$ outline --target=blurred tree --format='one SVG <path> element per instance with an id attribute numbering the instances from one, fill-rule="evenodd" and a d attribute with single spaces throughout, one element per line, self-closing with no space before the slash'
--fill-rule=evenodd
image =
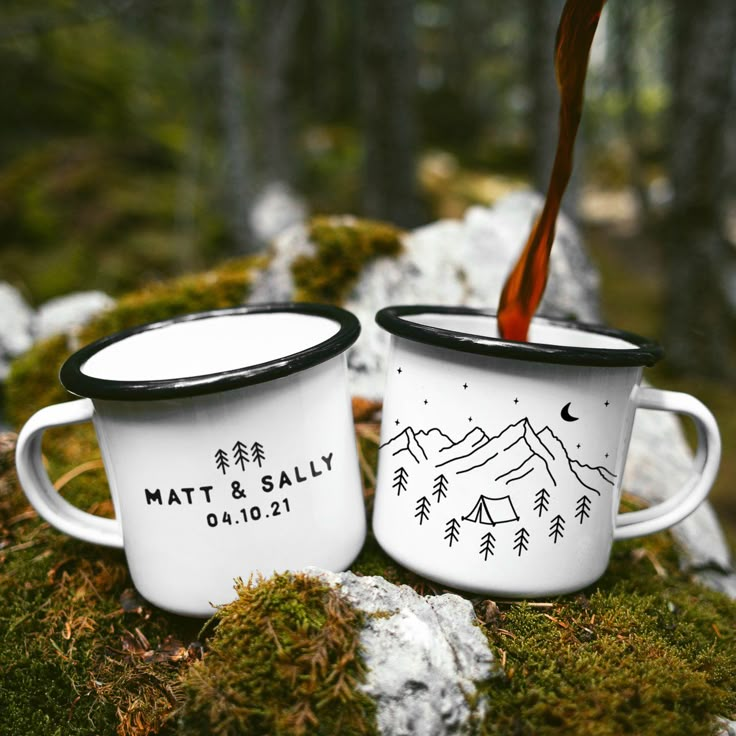
<path id="1" fill-rule="evenodd" d="M 363 213 L 368 216 L 387 220 L 405 227 L 417 225 L 421 220 L 421 207 L 417 189 L 416 174 L 418 144 L 415 108 L 416 71 L 413 38 L 413 0 L 357 0 L 359 7 L 360 76 L 359 87 L 364 154 L 363 165 Z"/>
<path id="2" fill-rule="evenodd" d="M 674 0 L 674 13 L 670 172 L 674 198 L 664 233 L 664 249 L 667 274 L 667 292 L 663 342 L 668 354 L 668 365 L 678 371 L 719 377 L 734 373 L 730 362 L 733 321 L 728 302 L 725 279 L 731 254 L 722 217 L 722 186 L 725 163 L 724 128 L 730 98 L 733 91 L 732 77 L 736 51 L 736 4 L 731 0 L 703 0 L 695 4 L 689 0 Z"/>
<path id="3" fill-rule="evenodd" d="M 264 174 L 265 182 L 283 182 L 290 185 L 294 184 L 296 152 L 293 145 L 292 108 L 293 91 L 289 87 L 289 71 L 295 45 L 295 33 L 304 8 L 304 0 L 271 0 L 258 5 L 259 21 L 256 26 L 261 29 L 263 66 L 258 81 L 262 103 Z"/>
<path id="4" fill-rule="evenodd" d="M 638 3 L 619 2 L 607 3 L 608 19 L 608 41 L 610 48 L 608 57 L 613 67 L 613 77 L 621 95 L 623 104 L 622 121 L 623 132 L 629 149 L 629 172 L 631 184 L 636 194 L 644 220 L 648 220 L 650 212 L 647 184 L 642 166 L 642 156 L 640 148 L 640 137 L 642 122 L 639 110 L 639 92 L 636 68 L 637 56 L 637 46 L 641 37 L 637 26 L 640 8 Z"/>
<path id="5" fill-rule="evenodd" d="M 528 119 L 531 132 L 531 165 L 530 178 L 535 189 L 544 194 L 547 190 L 557 147 L 560 97 L 556 79 L 554 64 L 555 39 L 565 0 L 526 0 L 525 26 L 527 53 L 527 66 L 525 72 L 531 93 Z M 575 141 L 575 164 L 562 203 L 563 210 L 570 217 L 575 218 L 582 180 L 581 167 L 585 133 L 585 118 L 584 116 Z"/>
<path id="6" fill-rule="evenodd" d="M 532 183 L 539 192 L 546 191 L 556 150 L 558 129 L 558 115 L 560 99 L 555 78 L 554 63 L 554 49 L 556 32 L 565 0 L 526 0 L 526 17 L 527 57 L 528 63 L 526 71 L 531 90 L 530 118 L 532 131 L 531 141 L 532 155 Z"/>
<path id="7" fill-rule="evenodd" d="M 252 234 L 249 217 L 254 188 L 252 178 L 252 158 L 249 146 L 249 133 L 245 124 L 244 80 L 241 72 L 240 37 L 242 22 L 238 9 L 239 3 L 235 0 L 218 0 L 209 6 L 212 14 L 213 44 L 219 56 L 219 71 L 220 111 L 223 136 L 225 173 L 227 178 L 225 186 L 225 197 L 229 220 L 237 251 L 241 253 L 251 252 L 259 247 Z"/>

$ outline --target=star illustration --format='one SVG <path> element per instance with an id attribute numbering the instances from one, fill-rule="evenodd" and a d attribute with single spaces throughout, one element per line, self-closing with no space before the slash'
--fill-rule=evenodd
<path id="1" fill-rule="evenodd" d="M 514 404 L 518 404 L 519 402 L 518 398 L 515 398 L 514 400 Z"/>
<path id="2" fill-rule="evenodd" d="M 604 403 L 605 406 L 608 407 L 610 403 L 607 399 Z"/>
<path id="3" fill-rule="evenodd" d="M 425 398 L 423 403 L 426 405 L 428 404 L 428 400 L 426 399 Z"/>
<path id="4" fill-rule="evenodd" d="M 400 422 L 399 421 L 397 418 L 395 421 L 395 425 L 398 426 Z"/>
<path id="5" fill-rule="evenodd" d="M 467 389 L 468 388 L 468 384 L 466 383 L 464 383 L 463 386 L 464 389 Z"/>
<path id="6" fill-rule="evenodd" d="M 397 373 L 401 374 L 403 372 L 401 367 L 400 366 L 397 370 Z"/>

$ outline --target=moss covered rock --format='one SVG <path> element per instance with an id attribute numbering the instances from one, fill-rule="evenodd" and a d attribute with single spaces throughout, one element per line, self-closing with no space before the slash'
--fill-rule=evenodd
<path id="1" fill-rule="evenodd" d="M 319 579 L 301 574 L 282 574 L 266 580 L 236 583 L 238 599 L 220 610 L 215 617 L 216 628 L 204 660 L 191 666 L 183 678 L 183 702 L 177 713 L 177 726 L 182 734 L 271 734 L 275 736 L 298 734 L 338 734 L 349 736 L 376 733 L 373 701 L 358 689 L 365 678 L 365 669 L 359 650 L 359 637 L 364 617 L 335 590 Z"/>
<path id="2" fill-rule="evenodd" d="M 123 553 L 71 540 L 42 522 L 24 500 L 11 463 L 13 437 L 0 437 L 0 713 L 0 733 L 24 734 L 281 733 L 372 733 L 376 727 L 374 706 L 361 693 L 365 664 L 359 643 L 365 620 L 353 604 L 323 582 L 288 574 L 238 587 L 238 598 L 201 629 L 201 622 L 173 616 L 148 606 L 133 591 Z M 680 569 L 676 547 L 668 533 L 643 539 L 615 545 L 610 568 L 602 580 L 579 594 L 526 603 L 465 596 L 474 607 L 476 622 L 503 669 L 502 675 L 475 683 L 489 706 L 464 728 L 478 733 L 667 734 L 713 733 L 716 716 L 736 716 L 736 602 L 701 586 Z M 213 272 L 154 286 L 130 295 L 85 327 L 77 340 L 85 342 L 115 330 L 185 312 L 233 305 L 242 302 L 258 266 L 251 261 L 230 264 Z M 49 474 L 68 498 L 85 510 L 108 515 L 112 510 L 92 428 L 81 426 L 48 431 L 43 447 Z M 57 381 L 58 366 L 75 347 L 67 338 L 49 338 L 13 364 L 7 387 L 7 414 L 17 427 L 38 407 L 67 398 Z M 405 570 L 385 556 L 371 536 L 351 569 L 358 575 L 377 575 L 431 597 L 445 591 Z M 356 430 L 370 511 L 379 429 L 371 406 L 360 405 Z"/>

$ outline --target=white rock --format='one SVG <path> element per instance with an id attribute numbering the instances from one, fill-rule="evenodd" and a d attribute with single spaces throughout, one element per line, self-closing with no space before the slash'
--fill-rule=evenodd
<path id="1" fill-rule="evenodd" d="M 716 718 L 717 726 L 723 728 L 718 732 L 718 736 L 736 736 L 736 721 L 725 718 Z"/>
<path id="2" fill-rule="evenodd" d="M 624 489 L 644 499 L 650 504 L 661 502 L 672 496 L 684 486 L 690 474 L 692 465 L 692 454 L 676 415 L 661 411 L 639 410 L 636 414 L 628 458 L 622 484 Z M 723 580 L 723 585 L 736 591 L 736 578 L 731 571 L 731 558 L 729 548 L 715 514 L 710 504 L 704 503 L 684 521 L 671 529 L 681 551 L 681 562 L 684 567 L 695 569 L 712 567 L 730 573 L 731 581 Z"/>
<path id="3" fill-rule="evenodd" d="M 436 736 L 464 733 L 472 716 L 482 717 L 488 704 L 478 697 L 475 683 L 502 674 L 483 634 L 476 625 L 471 603 L 457 595 L 421 596 L 408 586 L 396 586 L 380 577 L 360 577 L 350 573 L 334 573 L 310 570 L 331 585 L 336 586 L 352 605 L 367 614 L 365 626 L 361 634 L 361 645 L 368 672 L 363 689 L 376 703 L 378 729 L 383 736 Z"/>
<path id="4" fill-rule="evenodd" d="M 493 208 L 472 207 L 462 220 L 443 220 L 410 232 L 403 238 L 404 252 L 397 258 L 380 258 L 366 267 L 345 306 L 360 318 L 363 334 L 348 356 L 352 394 L 380 400 L 383 394 L 384 366 L 389 336 L 374 323 L 375 312 L 391 304 L 439 304 L 496 307 L 504 281 L 527 237 L 543 199 L 537 194 L 519 191 L 500 200 Z M 652 504 L 667 499 L 681 487 L 689 473 L 692 457 L 677 418 L 664 412 L 644 411 L 637 412 L 623 487 Z M 539 313 L 575 317 L 584 321 L 599 322 L 598 288 L 599 276 L 589 261 L 572 222 L 560 216 L 550 263 L 550 277 Z M 702 579 L 736 597 L 736 576 L 732 572 L 729 549 L 712 508 L 706 503 L 673 530 L 681 551 L 682 566 L 700 571 Z M 252 291 L 251 302 L 288 299 L 294 294 L 290 268 L 295 257 L 315 252 L 304 226 L 285 232 L 274 244 L 274 258 Z M 336 218 L 350 223 L 355 218 Z"/>
<path id="5" fill-rule="evenodd" d="M 304 202 L 283 182 L 274 182 L 265 187 L 258 196 L 249 214 L 251 227 L 256 237 L 263 242 L 269 242 L 286 230 L 296 224 L 305 222 L 307 215 L 307 210 Z"/>
<path id="6" fill-rule="evenodd" d="M 29 349 L 33 343 L 32 327 L 33 311 L 23 298 L 18 290 L 6 282 L 0 282 L 0 382 L 6 378 L 9 368 L 9 364 L 12 359 Z"/>
<path id="7" fill-rule="evenodd" d="M 542 205 L 541 196 L 531 192 L 517 192 L 502 199 L 492 208 L 472 207 L 462 220 L 443 220 L 410 232 L 403 238 L 404 252 L 397 257 L 380 257 L 365 268 L 345 306 L 360 319 L 363 330 L 359 341 L 349 354 L 352 393 L 370 398 L 380 398 L 382 392 L 388 335 L 374 323 L 375 313 L 382 307 L 398 304 L 430 304 L 478 306 L 496 308 L 505 279 L 524 245 L 533 222 Z M 561 215 L 552 254 L 547 292 L 540 308 L 540 313 L 557 316 L 573 316 L 584 321 L 597 321 L 599 317 L 597 290 L 598 276 L 588 262 L 574 227 L 565 216 Z M 274 243 L 272 261 L 255 283 L 249 298 L 250 303 L 285 300 L 293 297 L 294 287 L 290 269 L 295 257 L 315 253 L 305 226 L 298 226 L 283 233 Z M 355 221 L 349 218 L 335 218 L 336 222 Z"/>
<path id="8" fill-rule="evenodd" d="M 38 341 L 56 334 L 67 334 L 87 323 L 90 319 L 102 311 L 112 306 L 115 302 L 112 298 L 100 291 L 85 291 L 71 294 L 49 300 L 41 306 L 33 322 L 33 334 Z"/>

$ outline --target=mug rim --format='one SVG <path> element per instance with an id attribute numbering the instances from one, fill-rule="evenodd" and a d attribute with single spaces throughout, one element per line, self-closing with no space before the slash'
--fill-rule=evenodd
<path id="1" fill-rule="evenodd" d="M 288 376 L 320 364 L 342 353 L 355 343 L 361 331 L 360 322 L 354 314 L 337 306 L 304 302 L 275 302 L 216 309 L 185 314 L 132 327 L 101 338 L 81 348 L 66 359 L 59 372 L 59 380 L 65 388 L 74 394 L 92 399 L 135 401 L 181 398 L 211 394 L 249 386 Z M 136 335 L 179 324 L 224 316 L 277 313 L 296 314 L 325 318 L 338 323 L 339 330 L 329 338 L 302 350 L 263 362 L 234 369 L 200 375 L 148 380 L 113 380 L 89 375 L 81 369 L 92 356 L 111 345 Z"/>
<path id="2" fill-rule="evenodd" d="M 490 317 L 497 318 L 496 310 L 461 306 L 415 305 L 396 305 L 383 308 L 376 313 L 375 320 L 380 326 L 393 335 L 415 342 L 471 354 L 552 364 L 613 367 L 652 366 L 664 356 L 660 344 L 637 334 L 600 325 L 542 317 L 534 317 L 533 322 L 550 326 L 591 333 L 622 340 L 631 344 L 633 348 L 606 348 L 567 346 L 545 343 L 512 341 L 421 324 L 405 318 L 425 314 Z"/>

